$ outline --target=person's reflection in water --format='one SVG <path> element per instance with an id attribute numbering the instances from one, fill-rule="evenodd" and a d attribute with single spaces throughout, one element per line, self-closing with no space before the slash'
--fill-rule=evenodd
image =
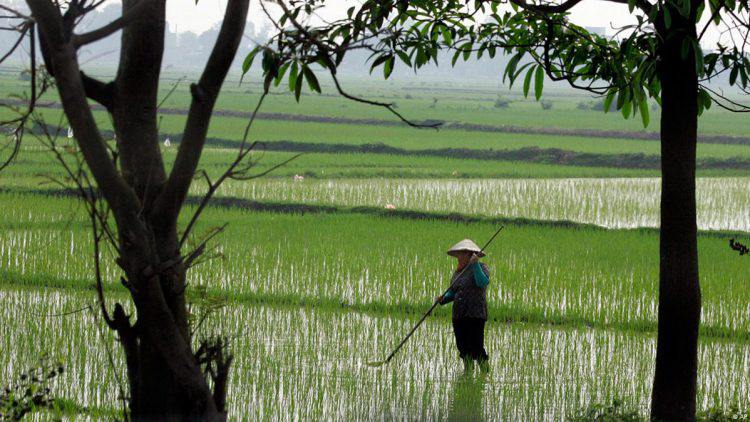
<path id="1" fill-rule="evenodd" d="M 487 380 L 487 374 L 483 373 L 476 375 L 471 371 L 463 371 L 455 380 L 451 391 L 449 412 L 447 420 L 452 421 L 484 421 L 483 399 L 485 387 Z"/>

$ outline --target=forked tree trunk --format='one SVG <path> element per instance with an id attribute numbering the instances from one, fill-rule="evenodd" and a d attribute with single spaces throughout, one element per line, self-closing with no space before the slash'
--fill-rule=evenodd
<path id="1" fill-rule="evenodd" d="M 166 174 L 158 144 L 157 101 L 165 21 L 165 0 L 123 0 L 121 57 L 116 80 L 106 84 L 84 75 L 78 67 L 76 42 L 82 40 L 72 33 L 78 16 L 67 12 L 63 15 L 58 4 L 50 0 L 27 0 L 40 31 L 43 56 L 48 69 L 55 78 L 64 110 L 88 167 L 111 210 L 116 222 L 119 254 L 118 263 L 125 273 L 124 281 L 130 291 L 137 313 L 134 325 L 118 303 L 111 318 L 103 304 L 103 312 L 108 324 L 117 331 L 125 353 L 130 393 L 130 412 L 133 420 L 183 421 L 188 420 L 212 421 L 225 419 L 226 384 L 232 357 L 224 351 L 222 342 L 206 342 L 194 353 L 192 347 L 185 300 L 185 264 L 182 259 L 177 229 L 177 221 L 200 158 L 214 104 L 237 50 L 244 30 L 249 0 L 229 0 L 220 32 L 200 80 L 191 85 L 192 101 L 181 144 L 171 172 Z M 117 141 L 117 165 L 98 129 L 86 96 L 103 104 L 112 115 Z M 202 365 L 211 365 L 212 371 L 203 374 Z M 208 375 L 213 381 L 213 391 L 209 388 Z"/>
<path id="2" fill-rule="evenodd" d="M 695 34 L 695 25 L 688 19 L 681 18 L 678 11 L 673 10 L 671 28 L 657 28 L 664 39 L 661 49 L 660 77 L 662 90 L 661 145 L 662 174 L 658 330 L 656 364 L 652 395 L 651 417 L 657 420 L 694 420 L 696 408 L 697 350 L 701 305 L 698 266 L 695 183 L 697 128 L 697 104 L 698 80 L 695 65 L 695 56 L 692 48 L 684 58 L 681 51 L 684 39 Z"/>

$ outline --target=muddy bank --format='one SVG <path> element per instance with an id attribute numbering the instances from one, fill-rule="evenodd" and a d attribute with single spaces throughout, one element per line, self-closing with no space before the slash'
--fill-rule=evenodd
<path id="1" fill-rule="evenodd" d="M 508 224 L 518 226 L 544 226 L 548 227 L 605 230 L 609 229 L 591 224 L 581 223 L 565 220 L 538 220 L 522 218 L 488 217 L 455 213 L 386 209 L 381 207 L 367 206 L 355 206 L 351 207 L 332 205 L 261 201 L 252 200 L 236 197 L 221 196 L 212 198 L 208 207 L 231 209 L 238 209 L 254 212 L 269 212 L 281 214 L 359 214 L 385 218 L 399 218 L 411 220 L 427 220 L 469 224 L 473 223 Z M 56 197 L 75 198 L 81 197 L 76 189 L 46 188 L 13 188 L 0 188 L 0 194 L 27 194 Z M 202 199 L 202 196 L 190 195 L 186 200 L 187 205 L 198 205 Z M 649 227 L 636 230 L 653 231 Z"/>
<path id="2" fill-rule="evenodd" d="M 325 144 L 288 141 L 263 141 L 260 147 L 267 151 L 321 153 L 369 153 L 421 157 L 439 157 L 444 158 L 528 162 L 540 164 L 631 169 L 647 169 L 656 170 L 660 168 L 660 156 L 641 154 L 595 154 L 552 148 L 530 147 L 504 150 L 486 149 L 453 148 L 409 150 L 386 145 L 381 143 L 356 145 L 348 144 Z M 750 158 L 735 157 L 726 159 L 702 158 L 697 160 L 697 168 L 702 169 L 728 169 L 739 170 L 750 169 Z M 207 145 L 230 148 L 238 146 L 237 141 L 214 138 L 207 138 Z M 173 143 L 180 138 L 174 134 Z"/>

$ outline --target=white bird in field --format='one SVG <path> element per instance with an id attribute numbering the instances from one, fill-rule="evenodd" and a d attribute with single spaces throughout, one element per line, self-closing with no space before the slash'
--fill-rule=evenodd
<path id="1" fill-rule="evenodd" d="M 167 137 L 164 142 L 164 146 L 166 147 L 170 147 L 171 145 L 170 139 L 171 138 Z"/>
<path id="2" fill-rule="evenodd" d="M 70 139 L 71 138 L 73 138 L 74 134 L 72 127 L 69 126 L 67 133 L 67 137 Z"/>

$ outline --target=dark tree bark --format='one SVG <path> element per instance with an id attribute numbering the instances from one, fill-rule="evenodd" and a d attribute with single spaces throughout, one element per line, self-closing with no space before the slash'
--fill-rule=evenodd
<path id="1" fill-rule="evenodd" d="M 691 49 L 683 58 L 682 49 L 683 41 L 696 35 L 695 20 L 682 18 L 673 8 L 671 28 L 656 27 L 663 38 L 659 71 L 662 89 L 661 144 L 662 173 L 659 294 L 657 354 L 651 406 L 651 418 L 657 420 L 695 420 L 696 406 L 697 351 L 701 305 L 698 266 L 695 181 L 698 105 L 697 107 L 698 84 L 695 56 Z"/>
<path id="2" fill-rule="evenodd" d="M 138 315 L 134 324 L 118 304 L 108 324 L 118 333 L 125 354 L 130 394 L 130 413 L 133 420 L 222 420 L 226 418 L 226 388 L 228 369 L 232 359 L 218 347 L 203 344 L 198 353 L 192 350 L 185 295 L 187 269 L 183 261 L 177 228 L 177 221 L 201 154 L 214 103 L 240 43 L 248 11 L 249 0 L 229 0 L 219 36 L 200 80 L 192 85 L 193 101 L 176 163 L 167 176 L 159 147 L 157 120 L 157 100 L 161 63 L 164 48 L 165 0 L 123 0 L 123 17 L 99 30 L 79 36 L 73 33 L 74 7 L 63 14 L 56 4 L 48 0 L 27 0 L 40 31 L 44 59 L 56 81 L 63 108 L 84 158 L 116 221 L 119 253 L 118 262 L 124 273 L 123 283 L 129 288 Z M 122 30 L 121 58 L 115 81 L 104 84 L 81 73 L 77 60 L 77 48 L 114 32 L 120 26 Z M 87 97 L 105 105 L 112 116 L 116 135 L 120 169 L 115 164 L 93 118 Z M 213 392 L 200 365 L 210 361 L 216 369 Z"/>

